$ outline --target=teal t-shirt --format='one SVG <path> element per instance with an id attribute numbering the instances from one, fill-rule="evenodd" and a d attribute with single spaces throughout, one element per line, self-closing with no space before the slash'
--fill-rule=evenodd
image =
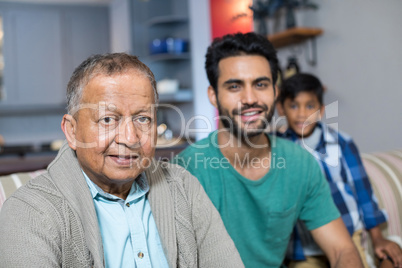
<path id="1" fill-rule="evenodd" d="M 211 133 L 209 137 L 189 146 L 175 158 L 175 162 L 187 169 L 198 179 L 220 214 L 227 230 L 234 242 L 246 267 L 279 267 L 284 259 L 285 253 L 292 231 L 297 219 L 303 220 L 309 230 L 322 226 L 339 217 L 339 213 L 333 202 L 328 185 L 316 161 L 309 153 L 293 143 L 275 136 L 268 136 L 271 142 L 271 159 L 269 172 L 263 177 L 256 181 L 249 180 L 239 174 L 223 155 L 218 147 L 217 131 Z M 236 165 L 247 164 L 239 160 Z"/>

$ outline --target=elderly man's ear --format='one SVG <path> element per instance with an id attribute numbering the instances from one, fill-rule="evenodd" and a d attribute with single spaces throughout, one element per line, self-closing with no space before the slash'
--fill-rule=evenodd
<path id="1" fill-rule="evenodd" d="M 69 115 L 70 114 L 65 114 L 63 117 L 61 124 L 61 128 L 64 133 L 69 145 L 71 149 L 76 150 L 77 145 L 76 134 L 76 121 L 73 116 Z"/>

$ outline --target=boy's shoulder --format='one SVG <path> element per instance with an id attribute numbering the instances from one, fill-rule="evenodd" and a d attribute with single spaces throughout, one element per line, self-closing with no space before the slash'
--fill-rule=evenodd
<path id="1" fill-rule="evenodd" d="M 288 139 L 279 136 L 274 134 L 270 134 L 272 135 L 269 135 L 271 143 L 271 146 L 276 149 L 273 150 L 277 156 L 279 156 L 290 159 L 300 159 L 304 161 L 308 161 L 312 160 L 312 155 L 306 150 L 299 145 L 295 143 Z"/>
<path id="2" fill-rule="evenodd" d="M 320 122 L 321 127 L 328 133 L 330 134 L 330 136 L 325 134 L 323 136 L 327 138 L 332 136 L 335 139 L 341 143 L 351 143 L 353 142 L 353 138 L 347 133 L 336 128 L 332 126 L 322 122 Z"/>

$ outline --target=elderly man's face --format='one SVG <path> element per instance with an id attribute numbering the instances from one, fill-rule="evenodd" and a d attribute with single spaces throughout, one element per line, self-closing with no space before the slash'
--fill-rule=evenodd
<path id="1" fill-rule="evenodd" d="M 76 141 L 75 148 L 78 160 L 82 168 L 89 178 L 105 190 L 112 186 L 132 182 L 149 164 L 150 159 L 154 154 L 154 145 L 156 141 L 156 120 L 154 106 L 155 101 L 152 87 L 148 78 L 143 74 L 133 69 L 125 73 L 109 76 L 99 75 L 93 78 L 84 89 L 80 110 L 75 121 L 75 137 Z"/>

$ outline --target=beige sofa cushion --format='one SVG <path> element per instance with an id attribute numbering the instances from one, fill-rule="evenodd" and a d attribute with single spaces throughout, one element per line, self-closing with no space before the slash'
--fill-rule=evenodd
<path id="1" fill-rule="evenodd" d="M 402 248 L 402 150 L 396 150 L 384 153 L 380 153 L 362 154 L 362 159 L 370 180 L 373 190 L 377 197 L 380 208 L 385 209 L 388 216 L 388 222 L 380 226 L 382 232 L 385 237 L 398 243 Z M 363 232 L 362 243 L 367 255 L 367 260 L 371 267 L 376 267 L 376 263 L 371 241 L 368 232 Z"/>
<path id="2" fill-rule="evenodd" d="M 37 176 L 45 172 L 47 170 L 40 170 L 36 171 L 23 173 L 17 173 L 4 176 L 0 176 L 0 210 L 5 200 L 21 186 L 28 182 L 28 180 Z"/>

